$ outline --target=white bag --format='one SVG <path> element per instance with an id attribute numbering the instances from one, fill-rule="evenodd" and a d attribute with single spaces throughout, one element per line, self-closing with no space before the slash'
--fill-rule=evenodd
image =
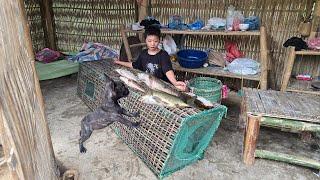
<path id="1" fill-rule="evenodd" d="M 176 53 L 177 51 L 177 46 L 175 42 L 171 36 L 170 35 L 166 35 L 164 39 L 163 40 L 163 47 L 166 52 L 170 55 L 172 55 Z"/>

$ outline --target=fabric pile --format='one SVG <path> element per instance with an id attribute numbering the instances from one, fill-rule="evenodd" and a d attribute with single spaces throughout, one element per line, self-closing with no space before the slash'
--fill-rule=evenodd
<path id="1" fill-rule="evenodd" d="M 110 58 L 117 58 L 119 57 L 119 53 L 115 50 L 101 43 L 97 43 L 87 42 L 89 43 L 84 43 L 79 53 L 74 56 L 69 57 L 68 60 L 75 62 L 80 62 L 93 61 L 105 59 Z"/>

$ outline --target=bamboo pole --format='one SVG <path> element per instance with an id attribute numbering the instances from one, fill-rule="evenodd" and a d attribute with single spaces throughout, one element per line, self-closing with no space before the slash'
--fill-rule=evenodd
<path id="1" fill-rule="evenodd" d="M 121 34 L 124 45 L 128 60 L 128 62 L 131 62 L 133 60 L 130 48 L 130 45 L 129 44 L 127 35 L 125 31 L 125 27 L 123 24 L 121 27 Z"/>
<path id="2" fill-rule="evenodd" d="M 262 90 L 266 90 L 267 88 L 267 83 L 268 67 L 267 69 L 268 63 L 268 56 L 267 39 L 266 35 L 267 36 L 265 27 L 262 26 L 260 29 L 260 56 L 261 70 L 260 85 Z"/>
<path id="3" fill-rule="evenodd" d="M 244 146 L 243 156 L 243 160 L 246 165 L 250 165 L 254 164 L 255 156 L 256 143 L 258 138 L 259 133 L 261 116 L 259 115 L 257 116 L 249 114 L 247 118 L 247 123 L 245 135 Z"/>
<path id="4" fill-rule="evenodd" d="M 138 4 L 138 11 L 139 9 L 138 15 L 139 13 L 138 17 L 138 21 L 140 22 L 145 19 L 148 14 L 147 11 L 149 2 L 148 4 L 148 1 L 150 0 L 137 0 Z M 142 42 L 146 41 L 144 39 L 144 38 L 143 34 L 139 33 L 138 32 L 139 40 Z"/>
<path id="5" fill-rule="evenodd" d="M 55 50 L 57 50 L 56 44 L 55 29 L 55 24 L 53 19 L 53 15 L 52 0 L 41 0 L 39 2 L 41 14 L 42 24 L 44 30 L 44 34 L 46 45 L 49 48 Z"/>
<path id="6" fill-rule="evenodd" d="M 289 55 L 287 61 L 288 61 L 284 67 L 284 71 L 282 80 L 281 91 L 286 91 L 291 75 L 294 63 L 295 58 L 296 56 L 295 52 L 295 48 L 293 47 L 288 47 L 290 48 L 289 51 Z"/>
<path id="7" fill-rule="evenodd" d="M 288 119 L 282 119 L 270 117 L 262 117 L 261 120 L 261 125 L 265 126 L 278 128 L 285 129 L 291 129 L 297 131 L 305 131 L 316 132 L 320 132 L 320 126 L 319 124 L 315 124 L 299 121 L 292 120 Z"/>
<path id="8" fill-rule="evenodd" d="M 258 150 L 257 148 L 255 155 L 255 157 L 267 159 L 284 162 L 292 164 L 294 164 L 307 167 L 316 169 L 320 170 L 320 162 L 315 160 L 298 156 L 290 155 L 282 153 L 273 152 L 264 150 Z"/>
<path id="9" fill-rule="evenodd" d="M 314 14 L 312 15 L 316 16 L 320 16 L 320 0 L 317 0 L 315 3 Z"/>

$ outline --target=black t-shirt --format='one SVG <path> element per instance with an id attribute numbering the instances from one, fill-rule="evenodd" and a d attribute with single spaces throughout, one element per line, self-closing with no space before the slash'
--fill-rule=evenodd
<path id="1" fill-rule="evenodd" d="M 141 53 L 136 61 L 132 63 L 133 68 L 138 69 L 147 73 L 154 75 L 154 76 L 167 82 L 170 82 L 166 76 L 165 74 L 170 70 L 173 70 L 171 60 L 170 62 L 170 57 L 166 51 L 162 50 L 160 50 L 157 54 L 153 55 L 148 54 L 148 50 L 146 49 L 141 52 Z"/>

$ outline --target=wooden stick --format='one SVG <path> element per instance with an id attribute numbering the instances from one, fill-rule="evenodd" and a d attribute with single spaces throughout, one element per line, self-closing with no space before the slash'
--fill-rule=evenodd
<path id="1" fill-rule="evenodd" d="M 123 24 L 121 27 L 121 34 L 125 49 L 127 56 L 129 62 L 131 62 L 133 58 L 132 57 L 132 56 L 129 43 L 128 41 L 126 32 L 124 30 L 125 28 Z"/>
<path id="2" fill-rule="evenodd" d="M 165 29 L 161 29 L 161 33 L 164 34 L 177 34 L 196 35 L 215 35 L 234 36 L 260 36 L 260 31 L 243 31 L 245 32 L 239 31 L 225 31 L 207 30 L 177 30 Z M 132 30 L 128 28 L 123 31 L 125 32 L 140 33 L 144 33 L 144 30 Z"/>
<path id="3" fill-rule="evenodd" d="M 268 67 L 267 69 L 268 63 L 268 57 L 267 40 L 265 27 L 262 26 L 260 29 L 260 50 L 261 48 L 260 57 L 261 68 L 260 85 L 261 89 L 266 90 L 267 88 L 267 83 Z"/>
<path id="4" fill-rule="evenodd" d="M 296 56 L 295 52 L 295 48 L 293 47 L 288 47 L 290 48 L 289 53 L 288 61 L 286 65 L 284 67 L 284 72 L 282 80 L 281 91 L 286 91 L 292 71 L 293 65 L 294 65 L 294 61 Z"/>
<path id="5" fill-rule="evenodd" d="M 284 162 L 298 165 L 312 168 L 320 170 L 320 162 L 315 160 L 298 156 L 290 155 L 282 153 L 273 152 L 264 150 L 256 150 L 255 157 L 267 159 Z"/>
<path id="6" fill-rule="evenodd" d="M 255 158 L 255 154 L 256 144 L 258 137 L 259 133 L 261 116 L 259 115 L 257 116 L 249 114 L 247 118 L 247 123 L 245 135 L 244 145 L 244 149 L 243 160 L 246 165 L 252 165 L 254 162 Z"/>
<path id="7" fill-rule="evenodd" d="M 57 50 L 56 44 L 56 40 L 55 33 L 56 35 L 55 28 L 54 29 L 55 25 L 53 18 L 53 15 L 52 0 L 44 0 L 39 2 L 41 14 L 42 24 L 44 30 L 44 34 L 46 45 L 49 48 L 55 50 Z"/>
<path id="8" fill-rule="evenodd" d="M 261 120 L 261 125 L 271 127 L 281 128 L 286 129 L 292 129 L 298 131 L 305 131 L 316 132 L 320 132 L 320 126 L 319 124 L 315 124 L 299 121 L 292 120 L 288 119 L 283 119 L 268 117 L 262 117 Z"/>

